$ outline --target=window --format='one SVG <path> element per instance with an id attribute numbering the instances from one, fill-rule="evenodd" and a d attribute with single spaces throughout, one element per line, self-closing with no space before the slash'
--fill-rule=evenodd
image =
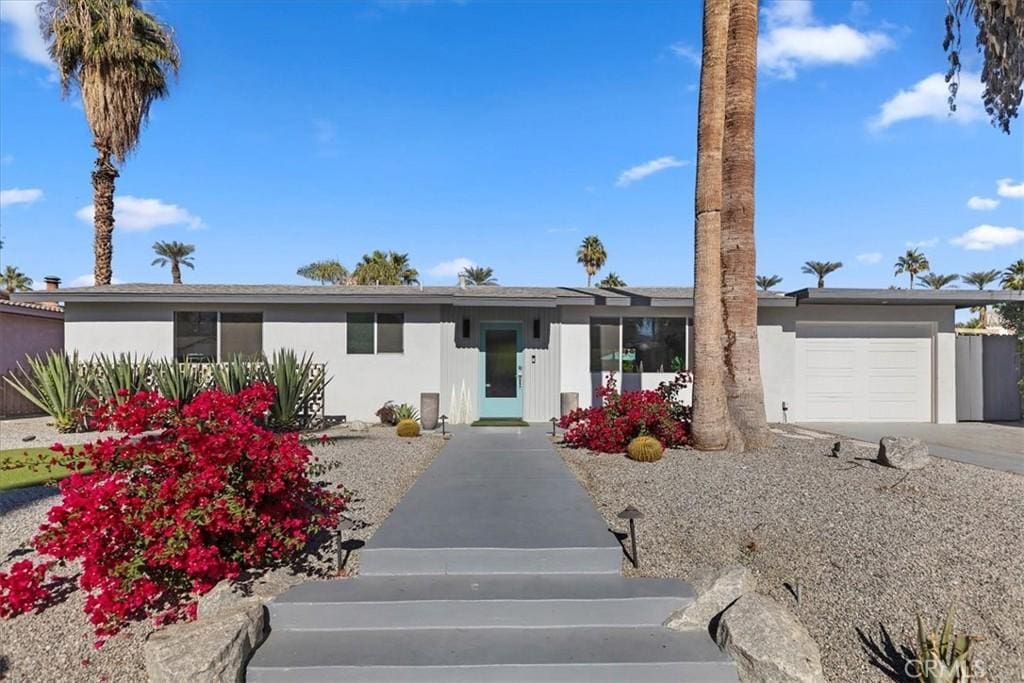
<path id="1" fill-rule="evenodd" d="M 471 322 L 469 317 L 462 319 L 462 337 L 467 340 L 471 335 Z"/>
<path id="2" fill-rule="evenodd" d="M 622 372 L 645 372 L 674 373 L 686 369 L 686 347 L 687 327 L 685 318 L 622 318 Z"/>
<path id="3" fill-rule="evenodd" d="M 180 362 L 186 361 L 195 362 L 214 362 L 218 359 L 217 352 L 217 312 L 174 312 L 174 351 L 176 360 Z"/>
<path id="4" fill-rule="evenodd" d="M 220 316 L 220 358 L 226 361 L 238 356 L 252 359 L 260 356 L 263 350 L 262 341 L 262 329 L 263 317 L 261 313 L 254 313 L 222 312 Z"/>
<path id="5" fill-rule="evenodd" d="M 349 312 L 347 316 L 347 354 L 404 353 L 404 313 Z"/>
<path id="6" fill-rule="evenodd" d="M 541 339 L 541 320 L 538 318 L 534 318 L 532 322 L 532 335 L 534 339 Z"/>
<path id="7" fill-rule="evenodd" d="M 590 330 L 591 372 L 653 373 L 674 373 L 687 368 L 687 342 L 689 321 L 684 318 L 591 318 Z"/>
<path id="8" fill-rule="evenodd" d="M 404 349 L 403 329 L 404 325 L 404 313 L 378 313 L 377 318 L 377 353 L 402 353 Z"/>
<path id="9" fill-rule="evenodd" d="M 590 328 L 591 372 L 610 371 L 620 371 L 620 349 L 619 318 L 592 318 Z"/>
<path id="10" fill-rule="evenodd" d="M 236 356 L 254 357 L 262 355 L 262 332 L 263 314 L 258 312 L 227 312 L 205 311 L 199 312 L 179 311 L 174 313 L 174 354 L 177 361 L 206 362 L 226 361 Z"/>

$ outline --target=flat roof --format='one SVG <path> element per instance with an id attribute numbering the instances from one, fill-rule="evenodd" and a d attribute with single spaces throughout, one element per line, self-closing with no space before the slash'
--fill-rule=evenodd
<path id="1" fill-rule="evenodd" d="M 28 302 L 49 301 L 111 303 L 148 302 L 173 303 L 297 303 L 306 304 L 329 303 L 365 304 L 450 304 L 456 306 L 516 306 L 549 307 L 581 305 L 634 306 L 693 306 L 693 289 L 689 287 L 637 287 L 605 288 L 476 286 L 463 288 L 451 286 L 297 285 L 251 284 L 165 284 L 133 283 L 16 293 L 14 300 Z M 951 305 L 960 308 L 1011 301 L 1024 301 L 1024 293 L 1005 290 L 933 290 L 808 288 L 787 293 L 773 292 L 758 292 L 759 307 L 790 306 L 813 304 L 906 305 Z"/>

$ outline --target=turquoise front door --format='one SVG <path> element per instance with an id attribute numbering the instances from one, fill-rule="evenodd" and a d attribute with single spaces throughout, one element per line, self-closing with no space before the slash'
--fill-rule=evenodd
<path id="1" fill-rule="evenodd" d="M 517 323 L 480 323 L 480 418 L 523 418 L 523 360 L 522 325 Z"/>

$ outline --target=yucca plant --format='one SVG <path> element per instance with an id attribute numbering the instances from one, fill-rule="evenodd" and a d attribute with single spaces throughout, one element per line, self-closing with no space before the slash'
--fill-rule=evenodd
<path id="1" fill-rule="evenodd" d="M 153 364 L 152 370 L 154 386 L 159 393 L 166 398 L 175 401 L 180 406 L 187 404 L 201 391 L 206 388 L 204 380 L 199 367 L 187 362 L 178 362 L 173 360 L 163 359 Z"/>
<path id="2" fill-rule="evenodd" d="M 51 351 L 42 356 L 27 356 L 28 371 L 18 362 L 20 378 L 16 375 L 4 378 L 16 391 L 51 417 L 57 430 L 61 432 L 82 431 L 85 427 L 83 406 L 88 395 L 87 381 L 77 353 L 69 356 L 63 351 Z"/>
<path id="3" fill-rule="evenodd" d="M 394 419 L 396 423 L 405 420 L 410 420 L 415 421 L 419 419 L 418 411 L 411 405 L 406 403 L 402 403 L 394 408 Z"/>
<path id="4" fill-rule="evenodd" d="M 222 391 L 229 394 L 235 394 L 254 383 L 261 381 L 269 381 L 265 358 L 255 361 L 249 357 L 243 356 L 234 356 L 230 361 L 213 365 L 211 371 L 214 384 Z"/>
<path id="5" fill-rule="evenodd" d="M 954 634 L 954 613 L 951 607 L 941 628 L 941 633 L 931 632 L 926 634 L 922 619 L 917 616 L 918 638 L 918 651 L 917 655 L 918 677 L 920 683 L 967 683 L 971 682 L 972 647 L 976 637 L 965 634 Z"/>
<path id="6" fill-rule="evenodd" d="M 312 418 L 312 404 L 316 398 L 320 397 L 330 380 L 323 374 L 316 371 L 312 355 L 304 354 L 299 358 L 293 350 L 279 350 L 274 352 L 272 358 L 264 363 L 266 380 L 272 383 L 276 389 L 275 400 L 270 410 L 269 421 L 271 428 L 281 431 L 301 430 L 309 426 Z"/>
<path id="7" fill-rule="evenodd" d="M 98 354 L 88 364 L 89 381 L 87 385 L 87 391 L 96 400 L 102 402 L 115 401 L 119 404 L 124 403 L 130 396 L 150 388 L 149 383 L 152 362 L 148 357 L 138 357 L 133 354 L 122 353 L 115 355 Z"/>

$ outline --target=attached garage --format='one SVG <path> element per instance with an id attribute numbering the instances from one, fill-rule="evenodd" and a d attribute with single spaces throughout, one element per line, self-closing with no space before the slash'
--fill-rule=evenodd
<path id="1" fill-rule="evenodd" d="M 798 322 L 796 328 L 797 412 L 801 421 L 843 421 L 930 422 L 933 418 L 933 349 L 934 325 L 929 323 L 869 322 Z"/>

